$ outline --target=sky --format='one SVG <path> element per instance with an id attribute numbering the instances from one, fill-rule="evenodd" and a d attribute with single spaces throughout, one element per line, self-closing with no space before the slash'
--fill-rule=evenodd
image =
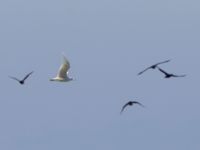
<path id="1" fill-rule="evenodd" d="M 199 0 L 170 0 L 166 1 L 152 0 L 103 0 L 99 1 L 91 0 L 75 0 L 71 1 L 59 0 L 55 1 L 39 0 L 32 1 L 22 0 L 0 1 L 0 67 L 1 71 L 0 86 L 1 90 L 0 99 L 0 149 L 7 150 L 64 150 L 68 149 L 73 150 L 131 150 L 135 149 L 144 150 L 178 150 L 199 150 L 200 146 L 199 140 L 200 134 L 199 83 L 200 46 L 199 42 L 200 28 L 200 17 Z M 75 80 L 65 83 L 50 82 L 49 79 L 55 76 L 62 61 L 62 52 L 68 58 L 71 64 L 69 75 Z M 172 59 L 169 63 L 159 66 L 169 72 L 176 74 L 187 74 L 185 78 L 166 79 L 158 70 L 150 70 L 137 77 L 137 73 L 150 65 L 168 59 Z M 21 78 L 31 71 L 35 71 L 23 86 L 8 78 L 8 76 L 15 76 Z M 121 116 L 120 111 L 123 105 L 129 100 L 136 100 L 144 104 L 145 108 L 137 106 L 128 107 Z"/>

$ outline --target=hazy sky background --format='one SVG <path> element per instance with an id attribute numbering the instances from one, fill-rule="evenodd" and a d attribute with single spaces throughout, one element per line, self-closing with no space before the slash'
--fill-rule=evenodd
<path id="1" fill-rule="evenodd" d="M 170 0 L 166 1 L 154 0 L 102 0 L 98 1 L 92 0 L 75 0 L 71 1 L 61 0 L 52 1 L 46 0 L 36 0 L 32 1 L 22 0 L 8 0 L 0 2 L 0 66 L 1 72 L 0 85 L 1 89 L 0 102 L 0 149 L 5 150 L 120 150 L 190 150 L 199 150 L 200 128 L 200 95 L 199 72 L 200 56 L 200 2 L 196 0 Z M 55 76 L 60 65 L 62 51 L 71 62 L 70 76 L 76 80 L 66 83 L 49 82 L 50 78 Z M 151 64 L 171 58 L 170 63 L 160 66 L 167 71 L 176 74 L 187 74 L 186 78 L 163 79 L 163 74 L 156 70 L 151 70 L 140 76 L 136 75 L 140 71 Z M 123 104 L 130 100 L 137 100 L 146 105 L 145 109 L 138 106 L 127 108 L 123 115 L 119 114 Z M 35 71 L 23 86 L 8 78 L 8 74 L 21 78 L 31 70 Z"/>

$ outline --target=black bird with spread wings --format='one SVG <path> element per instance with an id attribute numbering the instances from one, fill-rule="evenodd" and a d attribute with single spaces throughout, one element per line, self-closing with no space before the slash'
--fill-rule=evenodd
<path id="1" fill-rule="evenodd" d="M 130 101 L 126 103 L 122 108 L 120 114 L 122 113 L 127 106 L 131 106 L 135 104 L 137 104 L 143 107 L 144 107 L 144 105 L 136 101 Z"/>
<path id="2" fill-rule="evenodd" d="M 176 75 L 169 73 L 168 73 L 162 69 L 158 67 L 159 71 L 165 74 L 165 78 L 178 77 L 185 77 L 187 75 Z"/>
<path id="3" fill-rule="evenodd" d="M 22 86 L 24 84 L 26 79 L 33 73 L 33 71 L 29 73 L 21 80 L 19 80 L 19 79 L 15 77 L 9 76 L 10 78 L 15 80 L 18 81 Z"/>
<path id="4" fill-rule="evenodd" d="M 171 60 L 165 60 L 167 61 L 163 61 L 155 64 L 149 67 L 148 67 L 142 71 L 137 74 L 140 75 L 146 71 L 150 69 L 156 69 L 158 65 L 169 62 Z"/>

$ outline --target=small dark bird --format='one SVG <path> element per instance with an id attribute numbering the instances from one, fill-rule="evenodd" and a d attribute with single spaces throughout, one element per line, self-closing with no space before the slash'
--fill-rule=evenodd
<path id="1" fill-rule="evenodd" d="M 18 81 L 22 86 L 24 84 L 26 79 L 33 73 L 33 71 L 29 73 L 21 80 L 20 80 L 15 77 L 9 76 L 10 78 L 15 80 Z"/>
<path id="2" fill-rule="evenodd" d="M 178 77 L 185 77 L 187 75 L 176 75 L 168 73 L 162 69 L 158 67 L 159 71 L 165 74 L 165 78 Z"/>
<path id="3" fill-rule="evenodd" d="M 131 106 L 135 104 L 137 104 L 143 107 L 144 107 L 144 105 L 136 101 L 130 101 L 126 103 L 122 108 L 120 114 L 121 114 L 128 105 Z"/>
<path id="4" fill-rule="evenodd" d="M 154 69 L 157 68 L 158 65 L 169 62 L 171 60 L 165 60 L 167 61 L 160 62 L 153 65 L 149 67 L 148 67 L 142 71 L 137 74 L 140 75 L 146 71 L 150 69 Z"/>

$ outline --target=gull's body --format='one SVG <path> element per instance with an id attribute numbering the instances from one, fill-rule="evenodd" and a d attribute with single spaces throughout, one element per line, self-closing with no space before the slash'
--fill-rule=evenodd
<path id="1" fill-rule="evenodd" d="M 68 71 L 70 68 L 70 64 L 68 60 L 67 60 L 65 56 L 63 56 L 63 62 L 60 67 L 56 77 L 49 80 L 52 81 L 65 82 L 73 80 L 73 79 L 68 77 Z"/>
<path id="2" fill-rule="evenodd" d="M 135 101 L 130 101 L 126 103 L 122 108 L 120 113 L 122 113 L 127 106 L 131 106 L 135 104 L 137 104 L 143 107 L 145 106 L 139 102 Z"/>
<path id="3" fill-rule="evenodd" d="M 26 79 L 33 73 L 33 71 L 29 73 L 21 80 L 15 77 L 9 76 L 10 78 L 15 80 L 18 81 L 22 86 L 24 84 Z"/>
<path id="4" fill-rule="evenodd" d="M 137 74 L 140 75 L 144 73 L 146 71 L 150 69 L 156 69 L 158 65 L 169 62 L 171 60 L 165 60 L 167 61 L 163 61 L 150 66 L 151 67 L 148 67 L 142 71 Z"/>
<path id="5" fill-rule="evenodd" d="M 165 74 L 165 78 L 178 77 L 185 77 L 187 75 L 176 75 L 169 73 L 168 73 L 162 69 L 160 68 L 158 68 L 160 72 L 163 72 L 161 73 Z"/>

